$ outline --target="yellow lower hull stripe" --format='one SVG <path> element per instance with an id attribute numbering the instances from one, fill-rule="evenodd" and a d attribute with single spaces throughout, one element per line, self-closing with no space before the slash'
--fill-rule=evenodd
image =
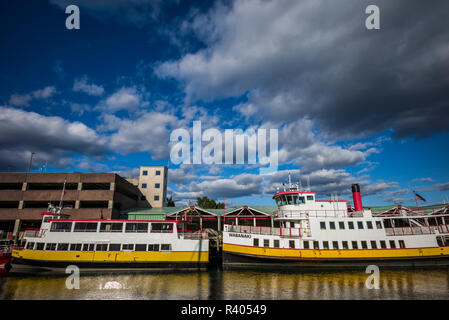
<path id="1" fill-rule="evenodd" d="M 449 247 L 421 248 L 389 249 L 373 249 L 351 250 L 325 250 L 303 249 L 292 249 L 274 248 L 254 247 L 230 244 L 223 244 L 223 252 L 236 253 L 251 255 L 263 256 L 269 258 L 293 258 L 316 259 L 356 259 L 371 258 L 375 259 L 390 258 L 403 258 L 426 257 L 432 257 L 449 255 Z"/>
<path id="2" fill-rule="evenodd" d="M 87 252 L 83 251 L 52 251 L 30 250 L 25 249 L 23 250 L 13 250 L 12 256 L 15 258 L 19 258 L 38 261 L 51 261 L 96 262 L 208 262 L 209 258 L 209 255 L 207 251 L 178 252 L 174 251 L 168 252 L 119 252 L 97 251 L 91 251 Z"/>

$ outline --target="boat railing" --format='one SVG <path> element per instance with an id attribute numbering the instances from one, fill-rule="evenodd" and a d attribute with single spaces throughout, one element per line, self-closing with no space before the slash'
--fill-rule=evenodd
<path id="1" fill-rule="evenodd" d="M 45 234 L 45 230 L 43 230 L 35 228 L 28 228 L 30 229 L 26 229 L 24 233 L 24 237 L 28 237 L 39 238 L 43 237 Z"/>
<path id="2" fill-rule="evenodd" d="M 192 240 L 209 239 L 209 237 L 207 231 L 202 231 L 196 230 L 198 231 L 190 231 L 178 232 L 178 238 L 186 240 Z"/>
<path id="3" fill-rule="evenodd" d="M 307 230 L 301 230 L 300 228 L 282 227 L 274 227 L 256 226 L 234 225 L 224 225 L 224 230 L 229 232 L 244 233 L 250 234 L 267 235 L 272 235 L 284 237 L 301 237 L 303 233 L 308 233 Z"/>
<path id="4" fill-rule="evenodd" d="M 399 227 L 385 228 L 386 235 L 389 236 L 410 235 L 420 235 L 435 234 L 435 229 L 436 228 L 428 226 L 430 227 Z"/>
<path id="5" fill-rule="evenodd" d="M 441 233 L 449 233 L 449 225 L 443 224 L 445 225 L 438 225 L 438 231 Z"/>
<path id="6" fill-rule="evenodd" d="M 363 211 L 351 212 L 344 210 L 278 210 L 275 214 L 275 218 L 302 219 L 300 218 L 306 219 L 310 217 L 329 218 L 342 218 L 340 217 L 358 218 L 363 217 Z"/>

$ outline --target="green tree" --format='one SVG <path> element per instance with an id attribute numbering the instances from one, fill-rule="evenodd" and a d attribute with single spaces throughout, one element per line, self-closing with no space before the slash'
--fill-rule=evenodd
<path id="1" fill-rule="evenodd" d="M 210 199 L 206 196 L 202 197 L 198 197 L 195 205 L 198 207 L 206 209 L 223 209 L 224 207 L 224 203 L 218 203 L 214 201 L 216 200 Z"/>

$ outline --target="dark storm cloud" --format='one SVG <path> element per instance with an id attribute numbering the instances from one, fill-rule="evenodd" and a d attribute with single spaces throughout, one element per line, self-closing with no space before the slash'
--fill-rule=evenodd
<path id="1" fill-rule="evenodd" d="M 198 16 L 190 26 L 207 45 L 206 49 L 185 55 L 179 60 L 162 63 L 155 71 L 159 76 L 177 78 L 184 86 L 188 100 L 207 99 L 229 96 L 238 96 L 248 92 L 248 103 L 239 105 L 237 109 L 248 118 L 279 123 L 309 117 L 324 131 L 336 137 L 362 137 L 389 129 L 399 138 L 411 136 L 422 138 L 438 132 L 447 131 L 449 127 L 449 35 L 448 2 L 443 0 L 429 2 L 419 1 L 367 1 L 351 0 L 338 2 L 326 0 L 254 1 L 235 1 L 231 9 L 219 5 L 206 16 Z M 380 7 L 380 30 L 366 30 L 365 25 L 365 7 L 374 3 Z M 213 36 L 205 35 L 197 30 L 212 30 Z"/>
<path id="2" fill-rule="evenodd" d="M 70 122 L 59 117 L 48 117 L 36 113 L 0 106 L 0 170 L 4 171 L 10 167 L 14 171 L 22 171 L 28 168 L 31 151 L 36 153 L 33 159 L 34 167 L 43 165 L 47 162 L 50 165 L 63 168 L 74 164 L 72 158 L 74 153 L 91 156 L 103 156 L 107 151 L 105 139 L 97 134 L 96 132 L 79 122 Z"/>

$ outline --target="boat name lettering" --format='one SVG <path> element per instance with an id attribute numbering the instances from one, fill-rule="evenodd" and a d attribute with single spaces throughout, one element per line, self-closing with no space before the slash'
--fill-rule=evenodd
<path id="1" fill-rule="evenodd" d="M 251 238 L 251 235 L 247 234 L 231 233 L 228 235 L 231 237 L 236 237 L 247 238 Z"/>

